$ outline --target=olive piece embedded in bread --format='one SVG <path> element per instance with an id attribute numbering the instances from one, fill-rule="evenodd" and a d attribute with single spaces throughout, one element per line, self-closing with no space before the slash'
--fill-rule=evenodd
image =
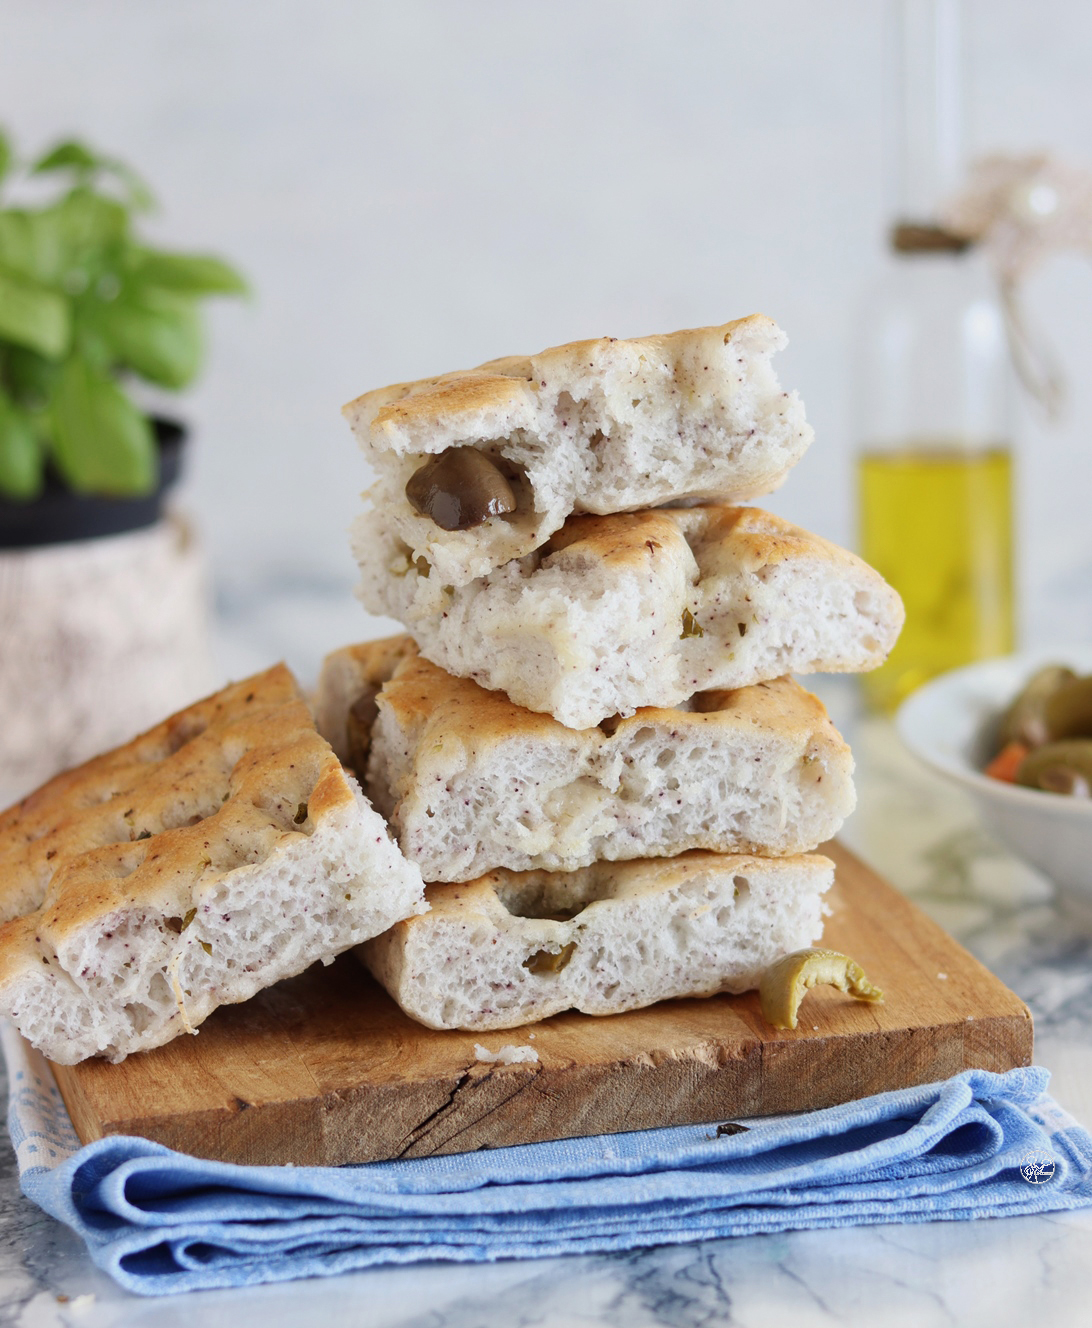
<path id="1" fill-rule="evenodd" d="M 1066 793 L 1071 796 L 1088 796 L 1092 785 L 1092 739 L 1069 739 L 1043 745 L 1030 753 L 1021 764 L 1017 772 L 1017 784 L 1056 793 Z"/>
<path id="2" fill-rule="evenodd" d="M 412 475 L 405 488 L 406 497 L 416 511 L 430 518 L 445 531 L 466 530 L 481 524 L 491 517 L 510 513 L 516 510 L 516 499 L 509 481 L 491 460 L 473 447 L 452 447 L 427 462 Z"/>
<path id="3" fill-rule="evenodd" d="M 1061 684 L 1047 699 L 1045 715 L 1048 738 L 1051 742 L 1073 738 L 1092 738 L 1092 675 L 1085 677 L 1074 677 Z"/>
<path id="4" fill-rule="evenodd" d="M 1050 740 L 1052 735 L 1048 727 L 1046 712 L 1047 703 L 1057 690 L 1076 679 L 1077 675 L 1068 666 L 1048 665 L 1037 671 L 1029 680 L 1008 708 L 1001 723 L 999 747 L 1014 742 L 1033 748 Z"/>

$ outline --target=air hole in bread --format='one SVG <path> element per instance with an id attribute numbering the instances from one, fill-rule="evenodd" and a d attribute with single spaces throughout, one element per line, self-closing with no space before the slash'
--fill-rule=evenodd
<path id="1" fill-rule="evenodd" d="M 491 882 L 497 898 L 508 912 L 515 917 L 569 922 L 596 900 L 612 898 L 616 884 L 611 863 L 604 863 L 573 873 L 530 872 L 510 873 L 502 869 L 495 873 Z"/>
<path id="2" fill-rule="evenodd" d="M 194 907 L 188 910 L 184 916 L 163 917 L 163 926 L 166 930 L 179 935 L 191 924 L 198 910 Z"/>
<path id="3" fill-rule="evenodd" d="M 159 1017 L 160 1011 L 154 1009 L 143 1003 L 129 1003 L 123 1008 L 134 1031 L 142 1032 L 150 1026 L 154 1020 Z"/>
<path id="4" fill-rule="evenodd" d="M 309 825 L 310 816 L 308 799 L 311 789 L 286 789 L 261 796 L 255 800 L 254 806 L 266 814 L 276 827 L 286 832 L 310 834 L 314 827 Z"/>
<path id="5" fill-rule="evenodd" d="M 514 898 L 510 895 L 507 899 L 502 896 L 502 902 L 507 910 L 512 916 L 530 919 L 564 922 L 570 921 L 581 913 L 591 900 L 586 900 L 570 903 L 545 899 Z"/>
<path id="6" fill-rule="evenodd" d="M 746 902 L 750 895 L 750 883 L 746 877 L 738 874 L 733 877 L 734 896 L 734 900 L 737 907 Z"/>
<path id="7" fill-rule="evenodd" d="M 568 965 L 576 949 L 575 940 L 561 947 L 556 951 L 541 948 L 524 959 L 522 966 L 529 971 L 541 975 L 557 975 Z"/>
<path id="8" fill-rule="evenodd" d="M 167 732 L 166 747 L 166 755 L 172 755 L 205 732 L 207 728 L 207 721 L 202 717 L 190 714 L 184 714 L 171 724 Z"/>
<path id="9" fill-rule="evenodd" d="M 729 708 L 730 699 L 733 693 L 720 690 L 714 690 L 708 692 L 698 693 L 692 697 L 690 701 L 684 708 L 694 713 L 714 713 Z"/>

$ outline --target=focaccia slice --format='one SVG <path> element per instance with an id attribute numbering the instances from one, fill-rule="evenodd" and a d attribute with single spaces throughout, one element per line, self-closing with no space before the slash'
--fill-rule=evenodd
<path id="1" fill-rule="evenodd" d="M 543 548 L 465 586 L 446 585 L 412 558 L 378 511 L 360 531 L 356 551 L 363 573 L 360 595 L 368 609 L 406 623 L 422 653 L 447 671 L 504 692 L 515 702 L 579 730 L 644 706 L 677 706 L 698 691 L 740 687 L 792 673 L 867 671 L 883 662 L 898 636 L 905 615 L 898 595 L 872 568 L 850 552 L 757 508 L 708 505 L 607 516 L 571 517 Z"/>
<path id="2" fill-rule="evenodd" d="M 319 708 L 334 732 L 345 733 L 345 710 L 353 711 L 353 740 L 344 748 L 364 777 L 367 748 L 366 788 L 373 802 L 387 817 L 406 856 L 418 864 L 427 882 L 465 881 L 494 868 L 571 870 L 602 860 L 673 856 L 693 848 L 783 856 L 803 853 L 835 835 L 855 805 L 850 749 L 834 728 L 819 700 L 787 677 L 741 689 L 698 694 L 686 708 L 643 708 L 628 718 L 578 731 L 513 704 L 505 695 L 452 676 L 410 651 L 407 637 L 344 648 L 327 658 L 319 681 Z M 361 732 L 356 690 L 376 718 L 369 732 Z"/>
<path id="3" fill-rule="evenodd" d="M 536 549 L 574 513 L 614 513 L 688 500 L 742 501 L 774 491 L 813 439 L 797 395 L 782 391 L 769 361 L 788 341 L 772 319 L 757 314 L 728 324 L 630 340 L 607 338 L 569 343 L 529 357 L 507 357 L 467 370 L 372 391 L 349 403 L 343 411 L 379 479 L 369 496 L 395 536 L 444 584 L 460 586 Z M 498 467 L 514 507 L 465 528 L 443 528 L 434 516 L 413 507 L 406 486 L 436 455 L 471 447 Z M 464 519 L 480 484 L 464 477 L 451 491 Z"/>
<path id="4" fill-rule="evenodd" d="M 676 997 L 701 997 L 756 988 L 764 969 L 782 955 L 815 943 L 823 930 L 823 896 L 833 882 L 834 864 L 820 855 L 779 859 L 694 852 L 676 858 L 597 864 L 572 873 L 495 871 L 467 884 L 429 885 L 429 913 L 401 923 L 357 952 L 406 1013 L 431 1028 L 487 1031 L 516 1027 L 571 1009 L 594 1015 L 615 1014 Z"/>
<path id="5" fill-rule="evenodd" d="M 355 945 L 424 908 L 421 872 L 402 856 L 376 813 L 318 732 L 293 677 L 282 665 L 192 705 L 128 744 L 58 776 L 0 817 L 0 1009 L 47 1057 L 67 1065 L 97 1054 L 115 1061 L 195 1029 L 219 1004 L 243 1001 L 261 989 Z"/>

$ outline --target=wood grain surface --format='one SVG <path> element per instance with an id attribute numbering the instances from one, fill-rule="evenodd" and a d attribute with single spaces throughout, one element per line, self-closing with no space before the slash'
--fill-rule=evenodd
<path id="1" fill-rule="evenodd" d="M 78 1132 L 85 1143 L 106 1134 L 136 1134 L 202 1157 L 253 1164 L 337 1164 L 445 1153 L 572 1136 L 815 1109 L 877 1092 L 942 1079 L 970 1066 L 1000 1071 L 1032 1062 L 1031 1014 L 1020 1000 L 921 911 L 836 843 L 823 848 L 839 865 L 823 942 L 854 956 L 887 995 L 883 1005 L 858 1003 L 830 989 L 816 989 L 805 998 L 797 1031 L 777 1031 L 763 1023 L 755 993 L 671 1002 L 631 1013 L 599 1018 L 570 1012 L 524 1028 L 489 1035 L 429 1030 L 407 1018 L 351 954 L 273 987 L 245 1004 L 220 1008 L 191 1036 L 114 1065 L 95 1060 L 53 1070 Z M 539 1062 L 504 1065 L 477 1060 L 475 1043 L 494 1051 L 507 1044 L 533 1046 Z"/>

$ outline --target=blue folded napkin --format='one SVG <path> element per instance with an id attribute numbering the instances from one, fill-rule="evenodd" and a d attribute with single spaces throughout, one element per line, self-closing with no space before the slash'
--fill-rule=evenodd
<path id="1" fill-rule="evenodd" d="M 10 1077 L 9 1127 L 26 1196 L 81 1234 L 95 1262 L 131 1292 L 150 1294 L 261 1283 L 425 1260 L 483 1261 L 605 1251 L 787 1229 L 1002 1216 L 1092 1205 L 1092 1137 L 1045 1095 L 1049 1072 L 1035 1067 L 998 1074 L 972 1070 L 940 1083 L 892 1092 L 814 1113 L 753 1121 L 745 1131 L 719 1136 L 713 1126 L 680 1127 L 342 1168 L 249 1167 L 202 1161 L 135 1137 L 112 1136 L 81 1148 L 47 1064 L 7 1026 L 0 1033 Z"/>

